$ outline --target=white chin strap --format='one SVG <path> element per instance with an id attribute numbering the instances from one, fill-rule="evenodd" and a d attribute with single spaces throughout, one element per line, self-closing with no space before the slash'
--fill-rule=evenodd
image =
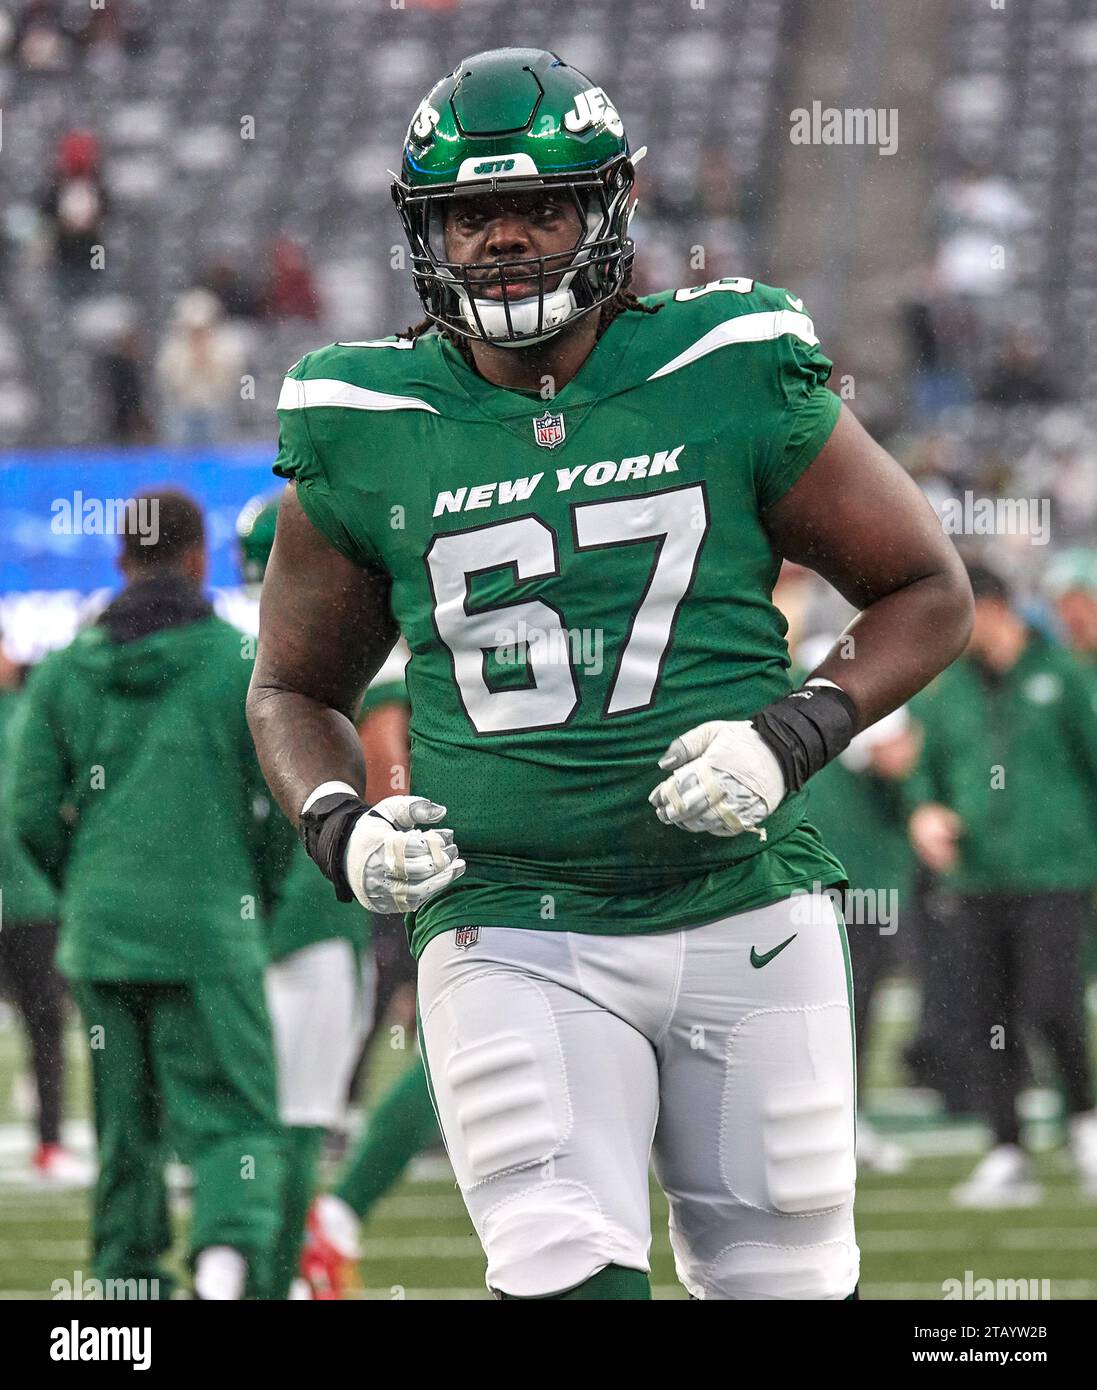
<path id="1" fill-rule="evenodd" d="M 498 341 L 500 346 L 522 347 L 544 340 L 557 331 L 574 315 L 578 307 L 572 290 L 562 286 L 544 297 L 543 318 L 540 313 L 540 298 L 534 296 L 508 302 L 506 306 L 500 301 L 491 299 L 475 299 L 475 311 L 467 291 L 457 290 L 463 320 L 478 337 L 481 332 L 488 341 Z M 521 342 L 508 342 L 508 335 L 512 333 L 524 335 L 537 333 L 539 322 L 542 330 L 536 337 L 524 336 Z"/>

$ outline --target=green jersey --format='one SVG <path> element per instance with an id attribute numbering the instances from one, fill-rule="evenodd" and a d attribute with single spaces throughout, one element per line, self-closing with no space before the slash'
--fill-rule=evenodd
<path id="1" fill-rule="evenodd" d="M 744 719 L 791 689 L 784 621 L 770 599 L 780 562 L 762 518 L 812 462 L 834 427 L 841 405 L 824 384 L 831 370 L 800 301 L 784 291 L 733 279 L 647 298 L 650 313 L 624 312 L 610 324 L 575 377 L 552 396 L 505 389 L 486 382 L 441 336 L 336 345 L 308 354 L 289 372 L 279 402 L 281 433 L 276 473 L 296 480 L 299 501 L 315 527 L 345 556 L 390 574 L 392 609 L 411 653 L 407 674 L 414 791 L 444 804 L 468 871 L 415 916 L 413 950 L 450 926 L 482 924 L 601 933 L 652 932 L 699 925 L 844 875 L 807 822 L 803 794 L 789 796 L 758 833 L 729 838 L 690 834 L 660 823 L 646 798 L 663 776 L 656 763 L 674 738 L 706 719 Z"/>

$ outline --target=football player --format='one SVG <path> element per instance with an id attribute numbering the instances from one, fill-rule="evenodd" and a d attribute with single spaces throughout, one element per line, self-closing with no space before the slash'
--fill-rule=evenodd
<path id="1" fill-rule="evenodd" d="M 638 299 L 630 294 L 633 158 L 620 113 L 603 89 L 550 52 L 511 48 L 473 55 L 433 88 L 413 116 L 394 190 L 427 319 L 400 337 L 323 347 L 292 367 L 281 394 L 279 474 L 291 479 L 266 580 L 249 718 L 271 787 L 340 897 L 409 916 L 427 1072 L 453 1168 L 487 1256 L 487 1284 L 501 1298 L 648 1299 L 649 1156 L 667 1196 L 678 1275 L 695 1298 L 842 1299 L 855 1296 L 859 1265 L 854 1230 L 854 1064 L 844 929 L 824 891 L 844 873 L 805 818 L 803 784 L 863 729 L 906 700 L 964 648 L 971 596 L 959 558 L 918 489 L 823 385 L 831 369 L 800 299 L 741 277 Z M 400 631 L 409 645 L 412 794 L 368 806 L 351 713 Z M 770 597 L 783 555 L 820 572 L 860 610 L 845 639 L 795 691 L 781 619 Z"/>

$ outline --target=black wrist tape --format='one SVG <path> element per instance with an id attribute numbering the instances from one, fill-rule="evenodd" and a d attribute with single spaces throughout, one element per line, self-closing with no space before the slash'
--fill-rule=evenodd
<path id="1" fill-rule="evenodd" d="M 803 688 L 765 707 L 749 721 L 777 758 L 783 772 L 788 794 L 799 791 L 808 779 L 844 750 L 848 745 L 856 728 L 857 713 L 853 701 L 844 691 L 832 686 L 815 685 Z"/>
<path id="2" fill-rule="evenodd" d="M 371 807 L 361 799 L 344 792 L 333 792 L 320 798 L 300 817 L 299 832 L 308 854 L 334 886 L 337 899 L 341 902 L 350 902 L 355 898 L 345 871 L 346 847 L 355 824 Z"/>

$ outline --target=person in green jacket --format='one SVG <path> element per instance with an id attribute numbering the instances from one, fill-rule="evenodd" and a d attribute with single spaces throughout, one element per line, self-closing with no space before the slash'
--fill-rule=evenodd
<path id="1" fill-rule="evenodd" d="M 57 963 L 71 985 L 88 1033 L 100 1167 L 92 1214 L 94 1273 L 100 1279 L 147 1281 L 140 1288 L 167 1297 L 173 1286 L 160 1261 L 172 1241 L 163 1171 L 168 1144 L 191 1169 L 195 1184 L 190 1235 L 196 1296 L 207 1300 L 269 1295 L 283 1171 L 271 1030 L 264 1000 L 262 917 L 288 861 L 293 835 L 271 808 L 243 717 L 252 654 L 238 631 L 215 616 L 203 592 L 205 549 L 202 514 L 189 497 L 161 490 L 137 499 L 157 521 L 151 532 L 122 534 L 120 566 L 127 584 L 92 626 L 42 662 L 29 681 L 16 735 L 12 805 L 15 828 L 30 855 L 59 889 L 62 926 Z"/>
<path id="2" fill-rule="evenodd" d="M 1091 676 L 1073 654 L 1047 640 L 1015 611 L 1007 583 L 986 567 L 968 567 L 975 599 L 975 625 L 967 653 L 923 691 L 917 710 L 925 732 L 924 753 L 911 781 L 918 802 L 909 824 L 915 851 L 959 898 L 953 969 L 969 991 L 957 1016 L 962 1055 L 973 1062 L 995 1145 L 954 1195 L 959 1204 L 973 1206 L 1026 1205 L 1040 1198 L 1020 1142 L 1016 1103 L 1024 1075 L 1023 1033 L 1037 1032 L 1054 1058 L 1064 1092 L 1071 1146 L 1083 1186 L 1097 1194 L 1097 1125 L 1084 1005 L 1081 949 L 1097 875 L 1097 700 Z"/>
<path id="3" fill-rule="evenodd" d="M 85 1156 L 66 1151 L 61 1142 L 61 1127 L 64 1063 L 65 985 L 54 964 L 58 927 L 57 897 L 53 887 L 18 843 L 12 829 L 9 799 L 11 733 L 27 670 L 5 651 L 0 633 L 0 982 L 18 1009 L 24 1025 L 37 1099 L 37 1143 L 30 1166 L 34 1177 L 67 1186 L 88 1186 L 94 1171 Z"/>

